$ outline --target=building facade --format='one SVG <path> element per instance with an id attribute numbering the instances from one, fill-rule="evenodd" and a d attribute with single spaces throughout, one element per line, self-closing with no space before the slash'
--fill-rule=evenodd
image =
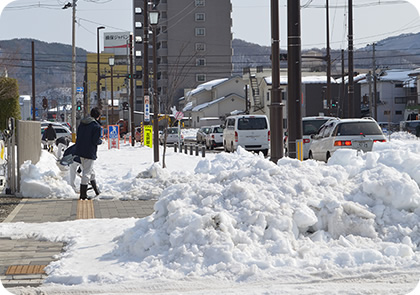
<path id="1" fill-rule="evenodd" d="M 201 84 L 212 80 L 232 76 L 232 37 L 231 28 L 232 24 L 231 13 L 232 8 L 230 0 L 179 0 L 175 1 L 159 0 L 153 0 L 153 7 L 145 6 L 144 0 L 133 0 L 134 27 L 133 32 L 135 64 L 144 66 L 141 71 L 136 71 L 136 78 L 142 78 L 143 84 L 135 87 L 136 110 L 143 110 L 143 92 L 151 93 L 154 75 L 153 70 L 153 37 L 152 32 L 156 31 L 157 73 L 157 90 L 160 108 L 160 112 L 167 112 L 171 106 L 176 106 L 179 98 L 183 96 L 185 89 L 193 89 Z M 159 23 L 154 27 L 150 26 L 145 31 L 145 27 L 149 22 L 146 15 L 152 10 L 159 10 Z M 147 47 L 149 52 L 144 52 Z M 144 64 L 147 58 L 148 63 Z"/>

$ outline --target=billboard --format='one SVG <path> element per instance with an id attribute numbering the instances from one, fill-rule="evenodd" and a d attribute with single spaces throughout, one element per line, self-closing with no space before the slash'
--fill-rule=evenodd
<path id="1" fill-rule="evenodd" d="M 107 32 L 105 33 L 104 34 L 104 52 L 107 53 L 112 53 L 115 55 L 126 55 L 130 36 L 130 32 Z"/>

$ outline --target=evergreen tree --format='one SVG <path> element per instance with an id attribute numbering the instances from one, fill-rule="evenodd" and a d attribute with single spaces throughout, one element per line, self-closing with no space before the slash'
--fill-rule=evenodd
<path id="1" fill-rule="evenodd" d="M 8 119 L 13 116 L 17 120 L 21 119 L 21 115 L 19 101 L 19 95 L 18 84 L 16 79 L 4 77 L 0 77 L 0 130 L 6 129 Z"/>

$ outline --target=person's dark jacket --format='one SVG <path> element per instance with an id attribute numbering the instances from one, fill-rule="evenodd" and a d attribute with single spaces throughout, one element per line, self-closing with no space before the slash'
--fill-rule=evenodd
<path id="1" fill-rule="evenodd" d="M 57 136 L 56 137 L 56 132 L 54 128 L 51 126 L 49 126 L 45 129 L 44 134 L 45 132 L 45 138 L 48 140 L 55 140 Z"/>
<path id="2" fill-rule="evenodd" d="M 95 119 L 91 117 L 87 117 L 82 119 L 77 131 L 77 134 L 75 155 L 77 155 L 84 158 L 96 160 L 97 156 L 97 146 L 102 143 L 101 136 L 101 127 L 99 123 Z"/>
<path id="3" fill-rule="evenodd" d="M 76 145 L 74 144 L 69 147 L 64 151 L 63 158 L 69 155 L 75 155 Z M 79 156 L 75 156 L 73 159 L 74 162 L 81 163 L 80 157 Z"/>

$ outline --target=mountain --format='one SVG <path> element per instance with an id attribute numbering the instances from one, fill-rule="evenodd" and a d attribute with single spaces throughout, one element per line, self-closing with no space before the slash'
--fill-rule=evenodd
<path id="1" fill-rule="evenodd" d="M 18 79 L 21 94 L 32 94 L 32 66 L 31 49 L 33 40 L 35 49 L 36 87 L 36 95 L 66 101 L 70 99 L 71 75 L 72 62 L 71 64 L 72 46 L 58 43 L 49 43 L 37 40 L 26 39 L 0 40 L 0 73 L 7 71 L 8 76 Z M 414 69 L 420 67 L 420 33 L 415 34 L 406 34 L 385 39 L 376 43 L 376 64 L 378 68 L 403 69 Z M 235 38 L 232 43 L 234 54 L 232 60 L 235 75 L 242 75 L 242 68 L 262 66 L 266 68 L 271 68 L 271 47 L 251 43 Z M 325 56 L 325 49 L 314 48 L 310 50 L 302 50 L 302 66 L 305 70 L 318 71 L 325 71 L 326 63 L 318 57 Z M 358 70 L 372 69 L 372 46 L 367 46 L 354 51 L 354 68 Z M 87 50 L 76 48 L 77 62 L 76 67 L 77 81 L 83 81 L 84 72 Z M 341 50 L 331 50 L 332 74 L 337 76 L 341 75 Z M 281 60 L 281 68 L 287 68 L 287 62 Z M 345 51 L 345 64 L 347 64 L 347 55 Z M 317 59 L 306 57 L 308 56 L 317 56 Z M 287 53 L 283 48 L 282 53 Z"/>

